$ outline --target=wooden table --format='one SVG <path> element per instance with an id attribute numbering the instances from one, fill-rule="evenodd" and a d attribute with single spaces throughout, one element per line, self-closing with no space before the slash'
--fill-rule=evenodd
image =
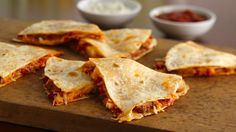
<path id="1" fill-rule="evenodd" d="M 155 37 L 164 37 L 164 35 L 155 28 L 152 24 L 148 16 L 149 10 L 154 7 L 165 4 L 180 3 L 189 3 L 206 7 L 212 10 L 216 13 L 218 18 L 216 24 L 210 32 L 197 40 L 195 41 L 201 42 L 207 45 L 212 45 L 236 48 L 236 38 L 235 40 L 236 28 L 235 24 L 236 22 L 236 13 L 230 13 L 235 9 L 234 5 L 236 5 L 236 1 L 231 1 L 227 0 L 223 1 L 219 0 L 193 0 L 195 1 L 173 0 L 139 0 L 143 4 L 143 9 L 141 13 L 131 23 L 126 26 L 128 27 L 149 28 L 153 29 Z M 23 1 L 7 0 L 0 0 L 0 30 L 8 28 L 12 29 L 13 27 L 9 27 L 5 24 L 1 24 L 2 21 L 6 21 L 7 18 L 29 21 L 36 21 L 44 19 L 73 19 L 83 21 L 85 21 L 76 10 L 75 5 L 76 1 L 62 0 L 49 0 L 51 1 L 45 0 L 35 1 L 27 0 Z M 7 130 L 27 130 L 42 131 L 39 129 L 26 127 L 0 122 L 0 128 Z M 7 37 L 0 36 L 2 38 L 6 40 L 11 38 Z"/>

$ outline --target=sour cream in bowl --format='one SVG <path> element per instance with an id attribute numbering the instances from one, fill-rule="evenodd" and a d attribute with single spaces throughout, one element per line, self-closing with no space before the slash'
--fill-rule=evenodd
<path id="1" fill-rule="evenodd" d="M 140 11 L 142 7 L 141 6 L 137 1 L 133 0 L 82 0 L 77 3 L 77 7 L 78 9 L 81 13 L 84 18 L 91 22 L 99 25 L 100 26 L 108 28 L 118 28 L 125 25 L 126 24 L 132 20 Z"/>

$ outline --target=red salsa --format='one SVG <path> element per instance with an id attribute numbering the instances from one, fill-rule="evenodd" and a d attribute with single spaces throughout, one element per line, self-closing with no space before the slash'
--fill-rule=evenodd
<path id="1" fill-rule="evenodd" d="M 156 16 L 157 18 L 171 21 L 178 22 L 198 22 L 207 20 L 207 17 L 201 14 L 194 12 L 190 10 L 185 10 L 181 11 L 177 11 L 166 13 L 161 14 Z"/>

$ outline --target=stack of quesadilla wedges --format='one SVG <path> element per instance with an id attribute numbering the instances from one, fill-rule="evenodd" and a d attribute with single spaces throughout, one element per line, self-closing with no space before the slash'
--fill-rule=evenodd
<path id="1" fill-rule="evenodd" d="M 87 56 L 92 58 L 111 57 L 124 58 L 128 58 L 136 60 L 140 58 L 152 50 L 157 44 L 157 40 L 153 37 L 152 38 L 152 34 L 151 30 L 147 29 L 114 29 L 110 30 L 104 31 L 104 35 L 105 35 L 103 40 L 92 39 L 90 38 L 80 39 L 82 40 L 78 43 L 74 44 L 72 48 L 75 50 L 87 55 Z"/>
<path id="2" fill-rule="evenodd" d="M 92 24 L 88 24 L 70 20 L 46 20 L 39 22 L 35 23 L 25 28 L 25 29 L 18 33 L 17 37 L 13 40 L 20 42 L 31 44 L 44 45 L 54 46 L 57 45 L 69 45 L 73 50 L 81 53 L 88 57 L 98 58 L 105 57 L 114 57 L 123 58 L 138 59 L 143 56 L 149 52 L 155 47 L 157 43 L 156 39 L 152 37 L 152 32 L 148 29 L 114 29 L 103 32 L 97 25 Z"/>
<path id="3" fill-rule="evenodd" d="M 123 29 L 114 29 L 103 31 L 97 26 L 93 24 L 88 24 L 67 20 L 48 20 L 36 23 L 22 30 L 17 36 L 16 41 L 25 43 L 50 46 L 61 45 L 72 42 L 69 46 L 74 50 L 88 57 L 89 61 L 70 60 L 54 57 L 63 54 L 59 51 L 49 50 L 31 46 L 20 46 L 12 45 L 0 42 L 0 61 L 2 62 L 0 68 L 0 87 L 5 85 L 29 72 L 45 66 L 43 82 L 46 94 L 51 101 L 53 105 L 64 105 L 86 98 L 93 91 L 97 89 L 105 105 L 113 114 L 116 119 L 120 122 L 130 121 L 136 119 L 140 119 L 146 116 L 159 113 L 174 103 L 181 96 L 185 95 L 189 88 L 181 76 L 203 76 L 228 75 L 236 73 L 236 56 L 231 54 L 204 47 L 192 42 L 181 43 L 174 46 L 169 50 L 164 60 L 156 62 L 156 68 L 158 71 L 151 69 L 135 61 L 148 53 L 157 45 L 157 41 L 152 35 L 152 31 L 148 29 L 133 29 L 129 28 Z"/>

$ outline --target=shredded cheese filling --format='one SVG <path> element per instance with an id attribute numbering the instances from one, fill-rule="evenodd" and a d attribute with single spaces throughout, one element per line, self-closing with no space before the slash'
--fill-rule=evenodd
<path id="1" fill-rule="evenodd" d="M 182 69 L 170 71 L 167 71 L 167 69 L 165 65 L 165 61 L 157 61 L 155 65 L 155 67 L 158 71 L 167 72 L 178 74 L 179 74 L 185 77 L 190 76 L 212 76 L 223 75 L 227 75 L 236 74 L 236 68 L 232 68 L 218 67 L 213 66 L 205 67 L 190 67 Z"/>
<path id="2" fill-rule="evenodd" d="M 61 91 L 61 89 L 56 86 L 53 82 L 53 81 L 46 77 L 44 77 L 43 80 L 44 81 L 44 85 L 46 93 L 47 94 L 49 99 L 52 100 L 54 106 L 63 105 L 65 105 L 71 102 L 77 101 L 81 99 L 87 98 L 88 97 L 84 95 L 90 92 L 90 88 L 85 87 L 81 89 L 75 90 L 68 92 Z"/>

